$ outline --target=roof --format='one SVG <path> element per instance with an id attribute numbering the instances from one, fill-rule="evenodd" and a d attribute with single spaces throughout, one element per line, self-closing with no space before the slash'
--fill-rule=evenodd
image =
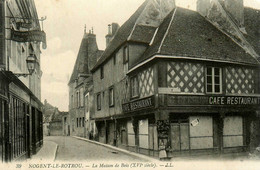
<path id="1" fill-rule="evenodd" d="M 124 24 L 120 27 L 114 37 L 105 50 L 103 54 L 96 64 L 92 70 L 93 71 L 94 71 L 104 62 L 111 57 L 111 56 L 123 43 L 127 41 L 127 39 L 131 33 L 139 16 L 140 16 L 142 12 L 145 8 L 148 2 L 148 0 L 146 0 L 137 10 Z M 146 29 L 145 27 L 142 28 Z M 134 39 L 136 39 L 135 37 Z M 139 34 L 139 31 L 138 32 Z"/>
<path id="2" fill-rule="evenodd" d="M 70 83 L 76 80 L 78 76 L 79 73 L 84 73 L 88 70 L 87 65 L 85 58 L 87 57 L 87 46 L 88 42 L 86 37 L 84 36 L 81 42 L 80 48 L 78 53 L 77 57 L 73 70 L 72 74 L 70 78 L 69 83 Z"/>
<path id="3" fill-rule="evenodd" d="M 102 50 L 98 50 L 97 44 L 96 41 L 96 35 L 92 33 L 85 33 L 82 39 L 80 47 L 75 64 L 73 70 L 72 74 L 69 81 L 69 84 L 76 80 L 77 79 L 79 74 L 90 74 L 90 71 L 96 62 L 97 58 L 104 52 Z"/>
<path id="4" fill-rule="evenodd" d="M 143 43 L 150 43 L 154 34 L 156 30 L 156 27 L 150 26 L 140 25 L 136 25 L 133 30 L 133 31 L 130 36 L 128 40 L 129 41 L 133 41 Z"/>
<path id="5" fill-rule="evenodd" d="M 256 53 L 260 55 L 260 10 L 249 8 L 245 7 L 247 8 L 244 8 L 244 23 L 247 34 L 245 36 L 248 41 L 253 47 L 256 52 Z"/>
<path id="6" fill-rule="evenodd" d="M 205 59 L 225 61 L 243 63 L 251 64 L 255 64 L 256 60 L 252 56 L 248 54 L 239 46 L 209 22 L 197 12 L 182 8 L 177 7 L 175 12 L 170 13 L 166 18 L 159 28 L 156 36 L 153 43 L 146 51 L 139 61 L 139 63 L 155 55 L 156 54 L 183 57 L 190 57 L 200 59 Z"/>

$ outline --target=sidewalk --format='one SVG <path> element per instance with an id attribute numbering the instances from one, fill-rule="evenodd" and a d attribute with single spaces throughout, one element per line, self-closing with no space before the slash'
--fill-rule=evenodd
<path id="1" fill-rule="evenodd" d="M 134 157 L 140 158 L 140 160 L 142 160 L 150 162 L 159 162 L 159 159 L 156 159 L 148 156 L 133 152 L 123 149 L 113 146 L 106 144 L 105 144 L 95 141 L 80 137 L 75 136 L 71 136 L 77 139 L 82 140 L 95 144 L 103 146 L 117 151 L 120 152 L 130 155 Z"/>
<path id="2" fill-rule="evenodd" d="M 54 142 L 46 140 L 44 140 L 42 148 L 37 152 L 37 154 L 32 156 L 32 157 L 29 161 L 29 162 L 33 161 L 31 162 L 42 161 L 54 161 L 56 156 L 56 152 L 58 148 L 58 145 Z"/>

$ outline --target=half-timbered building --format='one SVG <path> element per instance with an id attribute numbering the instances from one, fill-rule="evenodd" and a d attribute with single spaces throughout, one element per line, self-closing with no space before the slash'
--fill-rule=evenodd
<path id="1" fill-rule="evenodd" d="M 139 8 L 120 28 L 104 52 L 97 64 L 93 69 L 95 116 L 94 115 L 99 135 L 99 141 L 148 155 L 159 156 L 160 150 L 166 150 L 168 158 L 183 155 L 210 154 L 243 153 L 259 145 L 259 106 L 260 102 L 259 93 L 259 56 L 260 52 L 259 45 L 259 10 L 243 7 L 243 0 L 232 1 L 210 0 L 198 0 L 197 11 L 176 7 L 173 0 L 163 1 L 147 0 Z"/>

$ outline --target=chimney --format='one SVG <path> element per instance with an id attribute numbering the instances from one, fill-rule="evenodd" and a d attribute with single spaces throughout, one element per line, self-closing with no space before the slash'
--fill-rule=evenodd
<path id="1" fill-rule="evenodd" d="M 115 23 L 111 23 L 113 24 L 109 24 L 108 27 L 108 34 L 104 37 L 106 37 L 106 48 L 116 33 L 119 28 L 120 28 L 119 24 Z"/>

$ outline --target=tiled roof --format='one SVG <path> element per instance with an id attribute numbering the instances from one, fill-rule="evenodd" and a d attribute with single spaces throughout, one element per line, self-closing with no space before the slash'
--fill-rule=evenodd
<path id="1" fill-rule="evenodd" d="M 253 47 L 257 54 L 260 55 L 260 10 L 249 8 L 245 8 L 244 11 L 244 23 L 247 34 L 245 36 L 248 41 Z"/>
<path id="2" fill-rule="evenodd" d="M 255 64 L 256 60 L 252 56 L 248 54 L 239 46 L 204 18 L 197 12 L 182 8 L 177 8 L 176 12 L 175 14 L 171 13 L 164 21 L 159 28 L 158 32 L 154 40 L 154 42 L 146 51 L 142 57 L 139 61 L 139 63 L 151 57 L 155 54 L 183 57 L 190 57 L 200 59 L 218 60 L 223 61 L 243 63 L 251 64 Z M 168 32 L 165 28 L 169 28 Z M 173 18 L 171 23 L 172 16 Z"/>
<path id="3" fill-rule="evenodd" d="M 87 58 L 88 52 L 87 54 L 88 50 L 87 49 L 88 41 L 86 37 L 87 36 L 84 36 L 81 42 L 80 48 L 78 53 L 77 57 L 73 70 L 72 74 L 69 81 L 69 84 L 77 79 L 78 75 L 78 74 L 82 73 L 86 73 L 88 70 Z"/>
<path id="4" fill-rule="evenodd" d="M 94 71 L 104 62 L 111 57 L 111 56 L 123 43 L 127 41 L 127 39 L 131 33 L 133 28 L 134 28 L 136 21 L 141 14 L 145 7 L 148 2 L 148 0 L 146 0 L 137 10 L 119 29 L 112 40 L 109 44 L 107 48 L 105 50 L 103 54 L 96 64 L 92 70 L 93 71 Z"/>
<path id="5" fill-rule="evenodd" d="M 156 28 L 156 27 L 141 25 L 136 25 L 133 32 L 132 32 L 131 36 L 128 40 L 128 41 L 132 41 L 144 43 L 150 43 L 155 32 Z"/>

